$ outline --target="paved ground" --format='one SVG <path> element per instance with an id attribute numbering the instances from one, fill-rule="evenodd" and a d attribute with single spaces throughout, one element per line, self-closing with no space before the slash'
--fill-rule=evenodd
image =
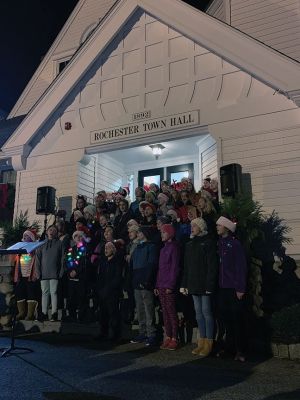
<path id="1" fill-rule="evenodd" d="M 175 352 L 148 349 L 141 345 L 124 344 L 111 349 L 84 337 L 74 337 L 49 334 L 18 340 L 17 345 L 31 347 L 35 352 L 0 359 L 0 379 L 1 385 L 0 400 L 81 399 L 115 399 L 146 400 L 150 399 L 219 400 L 300 400 L 300 363 L 275 359 L 260 359 L 254 358 L 244 364 L 240 364 L 230 360 L 220 360 L 212 357 L 204 360 L 200 360 L 191 355 L 191 347 L 187 346 Z M 1 337 L 0 348 L 8 345 L 9 339 Z"/>

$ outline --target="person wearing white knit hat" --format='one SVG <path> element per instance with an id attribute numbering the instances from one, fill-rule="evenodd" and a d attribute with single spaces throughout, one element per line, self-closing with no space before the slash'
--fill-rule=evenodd
<path id="1" fill-rule="evenodd" d="M 216 221 L 218 233 L 222 231 L 222 228 L 219 227 L 223 227 L 227 229 L 233 233 L 235 232 L 236 228 L 236 224 L 229 219 L 223 216 L 222 216 Z"/>
<path id="2" fill-rule="evenodd" d="M 245 343 L 243 331 L 244 295 L 246 291 L 247 273 L 247 265 L 245 252 L 240 242 L 232 235 L 236 229 L 236 224 L 226 217 L 222 216 L 216 221 L 219 238 L 218 246 L 220 258 L 219 279 L 218 304 L 218 309 L 219 317 L 222 322 L 221 326 L 224 326 L 226 331 L 225 348 L 231 352 L 235 351 L 235 360 L 243 362 L 245 361 L 244 351 L 245 347 Z"/>
<path id="3" fill-rule="evenodd" d="M 208 235 L 206 222 L 201 218 L 196 218 L 191 221 L 191 234 L 192 240 L 186 244 L 185 252 L 183 278 L 180 291 L 184 294 L 191 294 L 193 298 L 199 334 L 198 346 L 191 352 L 204 358 L 211 353 L 213 344 L 214 330 L 214 319 L 212 311 L 211 296 L 216 287 L 218 266 L 217 255 L 215 243 Z"/>
<path id="4" fill-rule="evenodd" d="M 96 214 L 96 207 L 93 205 L 90 204 L 86 206 L 83 211 L 84 213 L 84 217 L 85 217 L 87 221 L 91 221 L 95 218 Z"/>

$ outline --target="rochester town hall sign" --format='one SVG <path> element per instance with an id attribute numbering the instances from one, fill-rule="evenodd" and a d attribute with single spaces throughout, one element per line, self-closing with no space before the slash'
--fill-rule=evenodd
<path id="1" fill-rule="evenodd" d="M 151 119 L 151 112 L 149 111 L 135 114 L 131 115 L 134 123 L 106 129 L 101 131 L 97 130 L 90 133 L 91 144 L 95 144 L 111 142 L 119 138 L 133 137 L 156 132 L 161 132 L 197 125 L 199 124 L 199 111 L 193 111 L 185 113 L 163 117 L 164 118 Z"/>

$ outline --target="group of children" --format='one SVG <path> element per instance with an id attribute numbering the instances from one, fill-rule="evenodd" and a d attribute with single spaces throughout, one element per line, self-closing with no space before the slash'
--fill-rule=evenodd
<path id="1" fill-rule="evenodd" d="M 224 216 L 218 217 L 218 201 L 217 182 L 207 178 L 201 190 L 197 194 L 188 178 L 177 185 L 163 181 L 160 187 L 152 183 L 146 192 L 141 186 L 135 189 L 136 200 L 129 204 L 126 190 L 122 188 L 109 201 L 105 191 L 98 192 L 94 205 L 88 204 L 83 196 L 78 196 L 76 207 L 68 223 L 64 219 L 65 215 L 62 211 L 58 212 L 56 224 L 47 229 L 47 241 L 33 254 L 17 259 L 15 273 L 18 313 L 17 318 L 33 319 L 36 312 L 43 321 L 48 318 L 49 296 L 51 300 L 51 321 L 57 320 L 57 310 L 62 308 L 64 320 L 85 322 L 92 312 L 100 324 L 101 338 L 112 340 L 120 338 L 122 320 L 130 323 L 137 319 L 140 333 L 132 339 L 131 343 L 143 343 L 147 346 L 159 345 L 155 309 L 159 299 L 165 335 L 159 348 L 169 350 L 176 350 L 182 338 L 180 331 L 182 324 L 191 325 L 196 320 L 199 332 L 197 346 L 192 352 L 204 358 L 212 352 L 214 340 L 218 337 L 218 341 L 224 343 L 216 352 L 221 356 L 224 350 L 234 351 L 235 359 L 244 361 L 243 307 L 246 289 L 247 265 L 242 245 L 234 236 L 236 224 Z M 27 230 L 23 236 L 23 241 L 33 241 L 37 239 L 33 230 Z M 39 299 L 39 289 L 41 293 L 41 303 Z M 178 318 L 179 311 L 183 318 Z"/>

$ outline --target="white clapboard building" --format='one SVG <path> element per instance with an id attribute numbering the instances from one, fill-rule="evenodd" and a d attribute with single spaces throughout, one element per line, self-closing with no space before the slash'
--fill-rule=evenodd
<path id="1" fill-rule="evenodd" d="M 142 178 L 149 181 L 157 176 L 176 180 L 189 172 L 198 190 L 205 175 L 217 177 L 221 166 L 233 163 L 241 164 L 245 174 L 250 177 L 253 195 L 263 206 L 265 212 L 276 210 L 292 229 L 293 244 L 288 248 L 288 253 L 300 259 L 300 2 L 296 0 L 214 0 L 205 14 L 180 0 L 80 0 L 9 115 L 14 128 L 1 148 L 0 156 L 3 162 L 9 162 L 17 173 L 15 214 L 29 209 L 29 219 L 35 219 L 36 189 L 41 186 L 55 186 L 59 205 L 70 213 L 76 194 L 84 194 L 91 202 L 98 189 L 112 191 L 129 184 L 132 190 Z M 157 160 L 149 146 L 158 143 L 165 147 Z"/>

